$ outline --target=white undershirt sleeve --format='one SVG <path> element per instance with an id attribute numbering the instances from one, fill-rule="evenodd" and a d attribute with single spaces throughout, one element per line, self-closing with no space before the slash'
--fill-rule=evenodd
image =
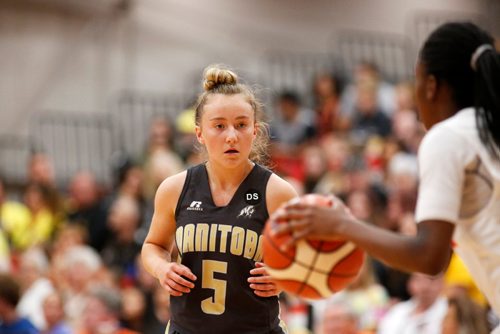
<path id="1" fill-rule="evenodd" d="M 418 154 L 419 172 L 419 191 L 416 210 L 416 221 L 421 222 L 427 220 L 441 220 L 453 223 L 457 222 L 460 210 L 465 167 L 474 157 L 474 151 L 468 148 L 468 143 L 458 134 L 448 127 L 442 126 L 438 124 L 427 133 L 421 143 Z"/>

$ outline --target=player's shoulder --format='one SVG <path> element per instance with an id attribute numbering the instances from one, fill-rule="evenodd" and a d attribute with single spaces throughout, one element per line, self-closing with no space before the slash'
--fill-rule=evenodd
<path id="1" fill-rule="evenodd" d="M 457 153 L 461 151 L 467 151 L 471 141 L 477 136 L 477 131 L 475 126 L 474 109 L 468 108 L 459 112 L 453 116 L 445 120 L 434 125 L 425 135 L 422 141 L 419 149 L 420 153 L 431 153 L 434 155 L 438 156 L 442 154 L 450 154 Z"/>
<path id="2" fill-rule="evenodd" d="M 172 199 L 178 199 L 181 193 L 185 183 L 187 175 L 187 171 L 185 170 L 181 172 L 166 178 L 160 185 L 157 190 L 157 197 Z"/>
<path id="3" fill-rule="evenodd" d="M 274 173 L 272 173 L 269 179 L 266 189 L 266 195 L 268 206 L 269 213 L 273 212 L 282 204 L 298 196 L 297 192 L 293 186 L 287 181 Z"/>
<path id="4" fill-rule="evenodd" d="M 292 195 L 297 196 L 297 193 L 294 187 L 287 181 L 281 177 L 274 173 L 273 172 L 270 176 L 267 186 L 267 191 L 273 193 L 283 193 Z"/>
<path id="5" fill-rule="evenodd" d="M 454 115 L 434 125 L 426 134 L 423 140 L 435 139 L 437 138 L 442 140 L 457 141 L 463 140 L 466 135 L 476 133 L 476 127 L 475 112 L 473 108 L 468 108 L 461 110 Z"/>

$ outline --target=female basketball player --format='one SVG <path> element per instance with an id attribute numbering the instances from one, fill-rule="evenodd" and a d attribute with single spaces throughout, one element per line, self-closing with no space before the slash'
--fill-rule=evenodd
<path id="1" fill-rule="evenodd" d="M 166 179 L 160 186 L 155 196 L 155 210 L 150 229 L 142 250 L 142 259 L 146 268 L 171 295 L 171 319 L 166 333 L 284 333 L 278 316 L 279 310 L 277 296 L 279 292 L 268 276 L 261 262 L 261 232 L 269 215 L 285 202 L 296 196 L 296 192 L 288 183 L 257 163 L 264 147 L 262 143 L 265 132 L 260 120 L 261 106 L 248 86 L 238 83 L 235 72 L 216 67 L 210 67 L 205 70 L 204 92 L 198 99 L 195 117 L 197 140 L 206 149 L 207 161 Z M 179 254 L 178 263 L 170 261 L 174 238 Z"/>
<path id="2" fill-rule="evenodd" d="M 276 218 L 289 220 L 277 233 L 293 230 L 296 239 L 306 237 L 339 237 L 353 241 L 373 255 L 393 266 L 404 270 L 435 274 L 443 271 L 449 262 L 451 239 L 456 243 L 456 252 L 461 256 L 496 313 L 500 314 L 500 57 L 494 46 L 494 40 L 489 34 L 471 23 L 449 23 L 441 26 L 433 32 L 423 46 L 416 69 L 416 95 L 421 119 L 428 130 L 419 150 L 420 185 L 416 216 L 419 231 L 415 237 L 398 235 L 363 223 L 354 218 L 336 198 L 338 204 L 332 209 L 315 208 L 297 204 L 288 205 Z M 494 333 L 500 333 L 499 327 Z"/>

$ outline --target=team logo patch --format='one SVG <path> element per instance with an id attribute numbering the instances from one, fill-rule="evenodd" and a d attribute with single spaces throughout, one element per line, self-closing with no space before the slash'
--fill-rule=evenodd
<path id="1" fill-rule="evenodd" d="M 261 202 L 262 197 L 260 193 L 256 190 L 254 189 L 250 189 L 244 194 L 245 198 L 245 202 L 250 205 L 255 205 Z"/>
<path id="2" fill-rule="evenodd" d="M 203 211 L 203 208 L 201 207 L 202 203 L 201 201 L 192 201 L 190 205 L 186 210 L 191 211 Z"/>
<path id="3" fill-rule="evenodd" d="M 253 205 L 248 205 L 242 209 L 237 217 L 238 218 L 242 217 L 245 218 L 251 218 L 253 214 L 255 211 L 255 209 Z"/>

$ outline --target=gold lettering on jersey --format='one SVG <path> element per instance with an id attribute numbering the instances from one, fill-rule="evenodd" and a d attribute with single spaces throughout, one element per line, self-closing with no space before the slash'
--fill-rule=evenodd
<path id="1" fill-rule="evenodd" d="M 176 242 L 181 256 L 187 252 L 217 252 L 224 253 L 228 252 L 233 255 L 240 256 L 257 261 L 262 261 L 262 254 L 261 245 L 263 237 L 256 232 L 242 227 L 223 224 L 216 224 L 198 223 L 196 224 L 188 224 L 178 227 L 176 231 Z"/>
<path id="2" fill-rule="evenodd" d="M 177 247 L 180 251 L 180 253 L 183 253 L 183 227 L 181 226 L 177 228 L 176 233 L 176 239 Z"/>
<path id="3" fill-rule="evenodd" d="M 227 240 L 227 236 L 230 231 L 231 231 L 232 227 L 231 225 L 227 225 L 219 224 L 219 231 L 221 232 L 220 239 L 220 251 L 221 253 L 225 253 L 226 252 Z"/>
<path id="4" fill-rule="evenodd" d="M 209 251 L 211 252 L 215 252 L 216 248 L 216 239 L 218 227 L 218 224 L 211 224 L 210 232 Z"/>
<path id="5" fill-rule="evenodd" d="M 246 237 L 243 256 L 246 258 L 251 259 L 254 257 L 257 248 L 258 236 L 256 232 L 252 230 L 247 230 L 246 233 Z"/>
<path id="6" fill-rule="evenodd" d="M 245 237 L 245 231 L 242 227 L 236 226 L 232 228 L 231 236 L 230 253 L 234 255 L 240 256 L 243 252 L 243 248 Z"/>
<path id="7" fill-rule="evenodd" d="M 208 247 L 209 225 L 207 224 L 201 223 L 196 225 L 195 242 L 195 251 L 207 251 Z"/>
<path id="8" fill-rule="evenodd" d="M 263 236 L 261 235 L 260 234 L 258 244 L 254 258 L 254 261 L 258 262 L 262 261 L 262 244 Z"/>
<path id="9" fill-rule="evenodd" d="M 183 253 L 188 252 L 193 252 L 194 250 L 194 243 L 195 229 L 195 225 L 193 224 L 188 224 L 184 226 L 183 243 L 182 251 Z"/>

